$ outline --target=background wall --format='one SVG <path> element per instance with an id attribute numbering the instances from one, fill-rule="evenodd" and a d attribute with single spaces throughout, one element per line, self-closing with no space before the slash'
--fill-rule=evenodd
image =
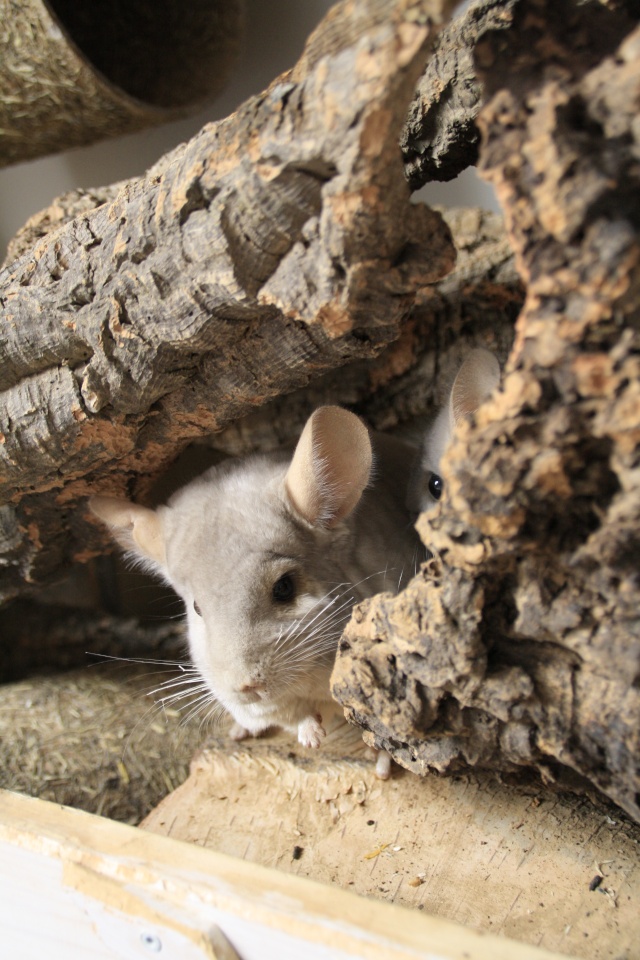
<path id="1" fill-rule="evenodd" d="M 0 263 L 9 240 L 31 215 L 49 205 L 53 198 L 68 190 L 79 187 L 96 187 L 141 174 L 163 154 L 179 143 L 191 137 L 207 122 L 225 117 L 249 96 L 261 91 L 280 73 L 294 64 L 308 35 L 332 4 L 334 0 L 268 0 L 247 0 L 247 25 L 243 51 L 223 93 L 214 103 L 194 116 L 165 126 L 0 170 Z M 428 202 L 447 205 L 476 205 L 498 210 L 492 189 L 477 177 L 474 170 L 468 170 L 457 180 L 447 184 L 430 184 L 415 196 Z"/>

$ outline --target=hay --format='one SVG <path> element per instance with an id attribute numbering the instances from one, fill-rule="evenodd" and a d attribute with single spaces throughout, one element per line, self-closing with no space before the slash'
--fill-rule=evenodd
<path id="1" fill-rule="evenodd" d="M 162 710 L 147 693 L 171 674 L 154 665 L 104 663 L 55 676 L 29 679 L 0 687 L 0 787 L 81 809 L 127 823 L 137 824 L 160 800 L 183 782 L 188 772 L 190 759 L 206 737 L 197 720 L 185 724 L 177 710 Z"/>
<path id="2" fill-rule="evenodd" d="M 180 0 L 154 0 L 133 4 L 120 0 L 95 0 L 90 5 L 67 0 L 0 0 L 0 166 L 138 130 L 177 117 L 219 93 L 237 53 L 242 24 L 241 3 L 229 0 L 194 0 L 186 7 Z"/>

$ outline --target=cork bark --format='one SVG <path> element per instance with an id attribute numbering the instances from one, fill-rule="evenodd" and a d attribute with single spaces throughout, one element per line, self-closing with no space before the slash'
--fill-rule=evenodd
<path id="1" fill-rule="evenodd" d="M 598 4 L 576 6 L 564 0 L 534 0 L 517 6 L 511 29 L 485 35 L 475 55 L 487 98 L 478 120 L 482 130 L 481 171 L 496 187 L 527 294 L 501 389 L 457 433 L 445 459 L 446 494 L 435 509 L 421 516 L 417 527 L 434 556 L 400 597 L 379 596 L 357 608 L 341 643 L 333 679 L 333 692 L 375 743 L 412 771 L 454 771 L 472 765 L 506 773 L 534 767 L 544 779 L 594 784 L 635 818 L 640 820 L 640 342 L 638 334 L 640 275 L 638 152 L 640 148 L 637 106 L 640 101 L 640 31 L 636 20 Z"/>
<path id="2" fill-rule="evenodd" d="M 226 120 L 206 127 L 193 139 L 162 159 L 144 178 L 126 183 L 114 198 L 46 234 L 0 273 L 2 429 L 0 487 L 0 591 L 5 597 L 45 578 L 71 559 L 85 559 L 104 545 L 103 535 L 87 517 L 83 498 L 100 490 L 136 496 L 139 479 L 157 475 L 191 439 L 216 431 L 272 397 L 285 394 L 346 361 L 371 357 L 396 337 L 419 288 L 444 276 L 456 257 L 442 216 L 410 201 L 396 140 L 435 31 L 451 2 L 350 2 L 335 7 L 310 38 L 298 65 Z"/>
<path id="3" fill-rule="evenodd" d="M 426 68 L 417 86 L 400 139 L 405 165 L 405 174 L 413 190 L 431 181 L 450 181 L 468 167 L 477 163 L 480 135 L 477 120 L 483 97 L 483 87 L 474 59 L 475 47 L 486 32 L 506 30 L 512 22 L 514 8 L 518 0 L 476 0 L 464 14 L 455 18 L 440 34 Z"/>

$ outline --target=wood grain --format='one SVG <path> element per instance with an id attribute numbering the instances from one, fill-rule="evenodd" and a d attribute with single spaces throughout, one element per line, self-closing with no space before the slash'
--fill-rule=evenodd
<path id="1" fill-rule="evenodd" d="M 334 721 L 320 750 L 307 751 L 283 733 L 235 744 L 219 735 L 194 760 L 188 780 L 163 800 L 141 825 L 144 829 L 356 893 L 458 923 L 470 928 L 588 960 L 609 960 L 632 955 L 640 934 L 640 859 L 638 855 L 640 829 L 608 805 L 542 790 L 539 785 L 509 786 L 487 776 L 418 777 L 396 767 L 389 782 L 376 779 L 373 758 L 365 756 L 359 730 Z M 589 889 L 595 875 L 600 879 L 596 890 Z M 262 808 L 270 810 L 268 819 L 261 816 Z"/>
<path id="2" fill-rule="evenodd" d="M 559 955 L 467 930 L 455 924 L 363 898 L 207 850 L 41 801 L 0 791 L 0 917 L 4 941 L 16 956 L 82 957 L 135 959 L 156 954 L 147 945 L 161 945 L 162 953 L 191 960 L 217 956 L 207 931 L 215 923 L 244 960 L 369 960 L 510 960 L 517 948 L 519 960 L 553 960 Z"/>

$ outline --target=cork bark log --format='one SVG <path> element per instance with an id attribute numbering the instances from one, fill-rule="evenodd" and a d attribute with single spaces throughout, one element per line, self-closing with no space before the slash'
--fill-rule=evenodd
<path id="1" fill-rule="evenodd" d="M 82 498 L 99 490 L 137 495 L 140 480 L 157 475 L 186 443 L 350 360 L 371 357 L 396 337 L 419 288 L 449 272 L 455 257 L 449 231 L 439 214 L 411 202 L 397 145 L 400 128 L 437 26 L 453 4 L 447 0 L 426 3 L 348 0 L 331 11 L 310 39 L 297 66 L 224 121 L 204 128 L 192 141 L 176 149 L 139 180 L 126 183 L 114 198 L 45 235 L 0 273 L 1 407 L 4 413 L 0 451 L 0 592 L 6 597 L 49 576 L 72 558 L 87 558 L 105 542 L 88 518 Z"/>
<path id="2" fill-rule="evenodd" d="M 635 818 L 640 820 L 640 242 L 640 190 L 639 175 L 640 31 L 637 21 L 597 3 L 575 6 L 566 0 L 531 0 L 516 7 L 512 28 L 485 36 L 475 54 L 488 99 L 479 116 L 483 137 L 481 172 L 496 186 L 527 295 L 501 389 L 458 432 L 445 459 L 446 494 L 435 509 L 419 518 L 419 531 L 435 556 L 400 597 L 380 596 L 357 608 L 341 643 L 333 679 L 333 692 L 376 745 L 387 748 L 402 765 L 420 772 L 478 766 L 506 773 L 534 767 L 545 779 L 593 783 Z"/>

